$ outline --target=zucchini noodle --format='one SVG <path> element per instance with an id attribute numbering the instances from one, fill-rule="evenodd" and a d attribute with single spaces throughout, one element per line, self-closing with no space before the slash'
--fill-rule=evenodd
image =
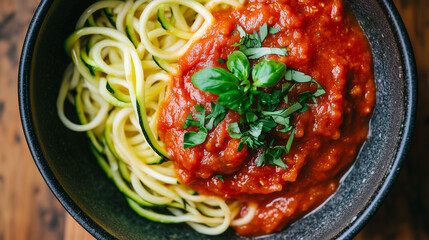
<path id="1" fill-rule="evenodd" d="M 57 99 L 57 109 L 59 118 L 67 128 L 79 132 L 86 132 L 89 139 L 91 149 L 101 167 L 125 196 L 131 208 L 140 215 L 152 221 L 167 223 L 186 223 L 200 233 L 211 235 L 221 234 L 230 226 L 237 226 L 249 223 L 255 214 L 257 206 L 253 203 L 247 203 L 236 200 L 225 200 L 217 197 L 200 195 L 188 186 L 179 184 L 176 175 L 173 163 L 169 160 L 163 143 L 159 140 L 157 130 L 157 117 L 159 104 L 165 99 L 170 81 L 176 72 L 177 63 L 194 42 L 203 36 L 212 24 L 213 17 L 210 11 L 215 8 L 241 7 L 243 0 L 144 0 L 129 1 L 98 1 L 88 8 L 79 19 L 76 25 L 76 31 L 69 36 L 65 43 L 65 48 L 73 61 L 66 69 Z M 66 100 L 76 107 L 79 124 L 69 120 L 64 110 Z M 239 213 L 243 206 L 247 206 L 245 215 Z"/>

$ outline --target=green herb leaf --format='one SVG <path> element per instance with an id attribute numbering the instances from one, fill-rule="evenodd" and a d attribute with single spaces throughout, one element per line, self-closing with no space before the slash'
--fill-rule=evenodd
<path id="1" fill-rule="evenodd" d="M 213 129 L 213 127 L 217 126 L 224 118 L 227 112 L 227 109 L 218 104 L 211 102 L 211 108 L 212 110 L 206 118 L 210 120 L 209 121 L 206 126 L 207 130 L 209 130 Z"/>
<path id="2" fill-rule="evenodd" d="M 249 134 L 255 138 L 257 138 L 261 135 L 264 125 L 264 123 L 263 122 L 259 122 L 256 126 L 255 124 L 250 125 L 250 127 Z"/>
<path id="3" fill-rule="evenodd" d="M 277 117 L 277 116 L 282 117 L 287 117 L 291 115 L 295 112 L 301 109 L 302 107 L 302 105 L 298 102 L 294 104 L 288 108 L 283 109 L 276 111 L 261 111 L 262 114 L 266 116 Z"/>
<path id="4" fill-rule="evenodd" d="M 220 59 L 222 58 L 218 59 L 218 62 L 222 64 L 226 63 L 227 61 L 224 59 Z"/>
<path id="5" fill-rule="evenodd" d="M 243 106 L 243 102 L 248 101 L 248 96 L 241 90 L 234 89 L 234 90 L 229 91 L 224 93 L 220 95 L 217 101 L 217 103 L 222 105 L 223 106 L 233 110 L 239 111 L 241 110 L 242 111 L 241 107 Z"/>
<path id="6" fill-rule="evenodd" d="M 250 65 L 249 61 L 246 56 L 240 51 L 235 51 L 228 57 L 227 66 L 228 68 L 238 79 L 243 80 L 247 80 L 250 74 Z"/>
<path id="7" fill-rule="evenodd" d="M 208 132 L 206 128 L 202 127 L 201 126 L 198 130 L 198 132 L 186 132 L 184 135 L 184 146 L 183 144 L 184 149 L 185 149 L 199 145 L 205 142 Z"/>
<path id="8" fill-rule="evenodd" d="M 315 104 L 316 102 L 317 104 L 317 101 L 313 94 L 313 93 L 309 92 L 311 91 L 305 91 L 307 92 L 303 92 L 299 94 L 298 95 L 299 102 L 301 102 L 301 103 L 306 101 L 311 98 Z"/>
<path id="9" fill-rule="evenodd" d="M 197 113 L 195 113 L 196 118 L 200 120 L 199 125 L 202 127 L 204 127 L 205 123 L 205 118 L 206 118 L 205 114 L 206 110 L 202 104 L 198 105 L 195 105 L 194 107 Z"/>
<path id="10" fill-rule="evenodd" d="M 217 178 L 223 183 L 224 183 L 224 180 L 222 175 L 216 175 Z"/>
<path id="11" fill-rule="evenodd" d="M 285 79 L 289 81 L 294 81 L 300 83 L 309 82 L 313 80 L 311 76 L 305 74 L 299 71 L 297 71 L 292 69 L 288 69 L 285 75 Z"/>
<path id="12" fill-rule="evenodd" d="M 276 126 L 275 120 L 274 122 L 273 120 L 268 118 L 269 119 L 265 118 L 260 118 L 254 123 L 260 124 L 258 123 L 262 123 L 263 125 L 262 132 L 267 132 L 272 131 L 270 130 Z"/>
<path id="13" fill-rule="evenodd" d="M 268 35 L 268 26 L 266 22 L 265 24 L 259 27 L 259 39 L 261 43 L 263 42 Z M 257 34 L 256 32 L 255 34 Z"/>
<path id="14" fill-rule="evenodd" d="M 257 167 L 259 167 L 263 165 L 265 161 L 265 154 L 264 153 L 260 155 L 257 161 Z"/>
<path id="15" fill-rule="evenodd" d="M 242 38 L 246 37 L 247 34 L 242 27 L 238 24 L 237 25 L 237 30 L 238 30 L 240 34 L 240 38 Z"/>
<path id="16" fill-rule="evenodd" d="M 276 62 L 278 61 L 268 60 L 262 59 L 256 66 L 253 70 L 252 72 L 253 82 L 253 86 L 260 87 L 269 87 L 273 86 L 282 79 L 285 74 L 286 70 L 286 66 L 284 63 Z"/>
<path id="17" fill-rule="evenodd" d="M 294 81 L 300 83 L 308 82 L 312 82 L 316 84 L 317 85 L 317 89 L 315 93 L 313 93 L 313 94 L 314 97 L 318 97 L 326 93 L 326 90 L 315 80 L 310 76 L 303 73 L 299 71 L 291 69 L 289 69 L 286 71 L 285 78 L 286 80 L 290 81 Z"/>
<path id="18" fill-rule="evenodd" d="M 248 111 L 250 112 L 246 112 L 245 115 L 246 122 L 249 123 L 255 122 L 258 118 L 256 114 L 254 112 Z"/>
<path id="19" fill-rule="evenodd" d="M 326 91 L 318 82 L 313 79 L 312 78 L 312 82 L 316 84 L 317 85 L 317 89 L 315 93 L 313 93 L 314 98 L 315 97 L 318 97 L 325 94 L 326 92 Z"/>
<path id="20" fill-rule="evenodd" d="M 232 122 L 234 123 L 230 123 L 227 130 L 231 138 L 238 139 L 242 137 L 242 134 L 239 126 L 237 122 Z"/>
<path id="21" fill-rule="evenodd" d="M 281 30 L 278 28 L 268 28 L 267 22 L 264 25 L 260 26 L 258 34 L 255 30 L 253 34 L 247 34 L 241 26 L 237 25 L 237 29 L 240 33 L 241 42 L 233 44 L 234 47 L 239 46 L 241 51 L 250 59 L 257 59 L 267 55 L 274 54 L 285 56 L 287 56 L 287 48 L 272 48 L 262 47 L 262 44 L 268 35 L 269 32 L 273 34 L 278 32 Z"/>
<path id="22" fill-rule="evenodd" d="M 196 126 L 200 127 L 201 126 L 199 121 L 197 121 L 193 120 L 192 114 L 190 113 L 188 113 L 187 119 L 185 121 L 184 126 L 183 124 L 182 128 L 185 129 L 191 126 Z"/>
<path id="23" fill-rule="evenodd" d="M 289 168 L 288 167 L 279 156 L 277 159 L 276 157 L 273 161 L 273 165 L 276 165 L 281 167 L 285 169 Z"/>
<path id="24" fill-rule="evenodd" d="M 274 55 L 288 56 L 288 53 L 286 48 L 272 48 L 264 47 L 261 47 L 257 48 L 252 48 L 242 49 L 241 51 L 250 59 L 257 59 L 267 55 L 276 54 Z"/>
<path id="25" fill-rule="evenodd" d="M 285 146 L 274 146 L 274 141 L 273 139 L 258 159 L 257 166 L 261 166 L 265 163 L 278 166 L 283 168 L 285 169 L 289 167 L 283 162 L 283 161 L 281 157 L 287 153 L 287 150 Z"/>
<path id="26" fill-rule="evenodd" d="M 295 128 L 293 128 L 291 133 L 289 137 L 286 145 L 286 150 L 288 154 L 290 150 L 292 145 L 296 129 L 295 131 Z"/>
<path id="27" fill-rule="evenodd" d="M 262 59 L 252 71 L 252 79 L 249 79 L 250 69 L 249 59 L 256 59 L 269 54 L 275 54 L 287 56 L 287 48 L 271 48 L 261 47 L 264 40 L 271 34 L 279 32 L 280 28 L 268 28 L 267 23 L 259 27 L 259 33 L 255 31 L 251 34 L 247 34 L 241 26 L 237 25 L 237 30 L 240 34 L 241 41 L 233 46 L 240 46 L 240 51 L 233 52 L 228 58 L 227 67 L 231 72 L 221 68 L 206 68 L 193 75 L 192 81 L 196 87 L 203 91 L 210 92 L 219 96 L 216 104 L 211 102 L 211 111 L 205 118 L 206 110 L 202 104 L 194 106 L 196 111 L 194 115 L 199 121 L 194 121 L 191 114 L 189 114 L 183 127 L 198 126 L 198 131 L 185 133 L 184 140 L 184 148 L 195 146 L 204 142 L 209 130 L 213 129 L 225 117 L 227 109 L 236 110 L 242 117 L 239 123 L 235 122 L 229 124 L 228 131 L 230 138 L 241 139 L 236 151 L 240 152 L 246 146 L 251 149 L 263 148 L 263 152 L 257 161 L 257 165 L 270 164 L 285 168 L 289 168 L 283 161 L 282 157 L 290 151 L 294 138 L 295 128 L 290 125 L 292 114 L 298 111 L 302 112 L 308 109 L 307 101 L 310 99 L 317 104 L 317 97 L 326 93 L 324 88 L 310 76 L 292 69 L 286 70 L 286 65 L 276 61 Z M 318 85 L 315 93 L 307 92 L 298 93 L 298 103 L 289 103 L 288 95 L 295 86 L 295 83 L 287 82 L 282 84 L 282 88 L 272 90 L 270 94 L 257 89 L 261 87 L 271 87 L 278 83 L 283 77 L 287 80 L 299 83 L 312 82 Z M 263 133 L 270 133 L 276 126 L 280 126 L 279 132 L 290 132 L 286 146 L 274 146 L 274 138 L 270 143 Z M 283 100 L 291 107 L 276 110 Z M 221 63 L 225 63 L 224 59 L 217 59 Z M 222 182 L 222 176 L 218 175 Z"/>
<path id="28" fill-rule="evenodd" d="M 270 35 L 271 34 L 275 34 L 281 31 L 281 29 L 280 28 L 276 28 L 270 27 L 269 30 Z"/>
<path id="29" fill-rule="evenodd" d="M 209 67 L 202 70 L 196 73 L 192 77 L 192 81 L 194 85 L 201 90 L 204 91 L 210 92 L 214 94 L 219 95 L 225 92 L 238 87 L 238 81 L 236 77 L 232 74 L 226 70 L 222 68 L 213 67 Z"/>

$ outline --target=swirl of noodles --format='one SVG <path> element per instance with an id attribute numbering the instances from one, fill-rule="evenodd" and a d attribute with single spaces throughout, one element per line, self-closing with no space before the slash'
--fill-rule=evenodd
<path id="1" fill-rule="evenodd" d="M 65 71 L 57 100 L 58 116 L 65 126 L 74 131 L 85 132 L 90 140 L 90 147 L 101 167 L 125 196 L 131 208 L 144 217 L 153 221 L 168 223 L 186 223 L 200 233 L 214 235 L 223 233 L 230 225 L 237 226 L 250 222 L 255 214 L 257 206 L 253 203 L 245 203 L 235 200 L 226 201 L 217 197 L 200 195 L 187 185 L 179 185 L 173 163 L 165 160 L 166 153 L 162 142 L 158 140 L 156 121 L 160 103 L 165 99 L 169 83 L 176 70 L 177 61 L 195 41 L 202 37 L 212 24 L 213 18 L 210 10 L 219 7 L 241 7 L 243 0 L 170 0 L 106 1 L 97 1 L 87 9 L 78 20 L 75 32 L 66 40 L 65 48 L 73 61 Z M 67 101 L 76 107 L 79 123 L 75 123 L 66 117 L 64 108 Z M 159 17 L 169 19 L 166 27 L 159 21 Z M 239 213 L 244 204 L 248 206 L 245 215 Z M 159 212 L 161 205 L 171 213 Z"/>

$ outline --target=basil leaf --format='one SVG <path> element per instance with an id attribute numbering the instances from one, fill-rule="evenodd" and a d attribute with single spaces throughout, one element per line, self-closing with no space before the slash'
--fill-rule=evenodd
<path id="1" fill-rule="evenodd" d="M 206 128 L 202 127 L 201 126 L 198 130 L 198 132 L 186 132 L 184 135 L 184 143 L 183 148 L 185 149 L 199 145 L 205 142 L 208 132 Z"/>
<path id="2" fill-rule="evenodd" d="M 190 113 L 188 113 L 187 119 L 185 121 L 184 126 L 183 124 L 182 128 L 185 129 L 191 126 L 196 126 L 200 127 L 200 122 L 198 121 L 193 120 L 192 114 Z"/>
<path id="3" fill-rule="evenodd" d="M 238 81 L 236 77 L 232 74 L 226 70 L 222 68 L 213 67 L 209 67 L 202 70 L 196 73 L 192 77 L 192 81 L 194 85 L 201 90 L 204 91 L 210 92 L 214 94 L 219 95 L 225 92 L 238 87 Z"/>
<path id="4" fill-rule="evenodd" d="M 295 131 L 295 128 L 293 128 L 288 140 L 286 146 L 286 150 L 288 154 L 291 148 L 295 133 L 296 129 Z"/>
<path id="5" fill-rule="evenodd" d="M 303 92 L 299 94 L 298 95 L 299 102 L 302 102 L 300 103 L 304 102 L 309 99 L 312 98 L 314 99 L 313 102 L 315 99 L 313 95 L 314 94 L 309 91 L 305 91 L 307 92 Z"/>
<path id="6" fill-rule="evenodd" d="M 276 165 L 285 169 L 289 168 L 288 167 L 279 156 L 277 159 L 276 157 L 273 161 L 273 165 Z"/>
<path id="7" fill-rule="evenodd" d="M 254 40 L 256 47 L 262 47 L 262 42 L 261 38 L 257 32 L 255 30 L 252 36 L 251 34 L 249 37 Z"/>
<path id="8" fill-rule="evenodd" d="M 317 89 L 315 93 L 313 93 L 314 98 L 315 97 L 318 97 L 325 94 L 326 92 L 326 91 L 318 82 L 313 79 L 312 78 L 312 83 L 313 81 L 316 85 L 317 83 Z"/>
<path id="9" fill-rule="evenodd" d="M 292 126 L 284 125 L 286 126 L 282 129 L 278 130 L 279 132 L 283 133 L 291 131 L 293 128 Z M 287 119 L 289 119 L 288 117 Z"/>
<path id="10" fill-rule="evenodd" d="M 227 66 L 228 68 L 238 79 L 243 80 L 247 80 L 250 74 L 250 65 L 249 61 L 245 55 L 240 51 L 235 51 L 228 57 Z"/>
<path id="11" fill-rule="evenodd" d="M 278 61 L 268 60 L 262 59 L 256 66 L 253 70 L 252 72 L 253 82 L 253 86 L 260 87 L 270 87 L 276 84 L 285 75 L 286 70 L 286 66 L 284 63 L 276 62 Z"/>
<path id="12" fill-rule="evenodd" d="M 262 43 L 268 35 L 268 26 L 266 22 L 265 24 L 259 27 L 259 34 L 260 42 Z"/>
<path id="13" fill-rule="evenodd" d="M 312 82 L 316 84 L 317 85 L 317 89 L 315 93 L 313 93 L 314 98 L 315 97 L 318 97 L 325 94 L 326 92 L 326 90 L 315 80 L 310 76 L 303 73 L 299 71 L 291 69 L 286 70 L 285 79 L 289 81 L 294 81 L 300 83 L 308 82 Z"/>
<path id="14" fill-rule="evenodd" d="M 242 38 L 246 37 L 247 34 L 242 27 L 238 24 L 237 25 L 237 30 L 238 30 L 240 34 L 240 38 Z"/>
<path id="15" fill-rule="evenodd" d="M 276 111 L 268 112 L 270 111 L 261 111 L 262 114 L 268 116 L 276 116 L 287 117 L 291 115 L 295 112 L 302 108 L 302 106 L 299 102 L 295 103 L 291 106 L 288 108 L 283 109 Z"/>
<path id="16" fill-rule="evenodd" d="M 242 52 L 250 59 L 257 59 L 267 55 L 276 54 L 274 55 L 288 56 L 287 49 L 285 48 L 274 48 L 262 47 L 256 48 L 250 47 L 246 49 L 241 49 Z"/>
<path id="17" fill-rule="evenodd" d="M 222 175 L 216 175 L 217 178 L 223 183 L 224 183 L 224 180 Z"/>
<path id="18" fill-rule="evenodd" d="M 201 112 L 199 113 L 205 112 L 205 108 L 203 104 L 198 104 L 200 105 L 195 105 L 194 108 L 197 112 Z"/>
<path id="19" fill-rule="evenodd" d="M 218 104 L 213 104 L 215 103 L 211 102 L 211 106 L 212 112 L 205 118 L 209 119 L 209 121 L 206 126 L 207 129 L 209 130 L 213 129 L 213 127 L 217 126 L 224 118 L 226 114 L 227 110 L 227 109 Z"/>
<path id="20" fill-rule="evenodd" d="M 257 138 L 261 135 L 264 124 L 261 122 L 257 124 L 258 125 L 252 124 L 250 127 L 249 134 L 254 137 Z"/>
<path id="21" fill-rule="evenodd" d="M 251 123 L 256 121 L 258 118 L 256 114 L 252 112 L 248 111 L 250 112 L 246 112 L 245 117 L 247 118 L 245 118 L 247 123 Z"/>
<path id="22" fill-rule="evenodd" d="M 276 126 L 276 124 L 273 120 L 269 119 L 261 118 L 257 120 L 256 123 L 262 123 L 263 125 L 262 131 L 265 132 L 267 132 L 272 131 L 270 130 Z"/>
<path id="23" fill-rule="evenodd" d="M 270 35 L 271 34 L 275 34 L 281 31 L 281 29 L 280 28 L 276 28 L 270 27 L 269 30 Z"/>
<path id="24" fill-rule="evenodd" d="M 236 89 L 233 89 L 233 90 L 226 92 L 220 95 L 217 101 L 217 103 L 222 105 L 223 106 L 233 110 L 239 111 L 243 101 L 245 101 L 247 96 L 246 95 L 244 92 Z"/>
<path id="25" fill-rule="evenodd" d="M 232 122 L 234 123 L 230 123 L 227 130 L 231 138 L 238 139 L 240 139 L 242 136 L 242 134 L 239 126 L 237 122 Z"/>
<path id="26" fill-rule="evenodd" d="M 225 59 L 220 59 L 222 58 L 218 59 L 218 62 L 222 64 L 227 62 L 226 61 Z"/>
<path id="27" fill-rule="evenodd" d="M 309 109 L 309 108 L 308 104 L 304 103 L 302 103 L 302 107 L 299 111 L 300 113 L 304 112 Z"/>
<path id="28" fill-rule="evenodd" d="M 262 92 L 259 92 L 257 95 L 259 102 L 263 108 L 264 108 L 268 111 L 272 111 L 277 108 L 278 104 L 282 101 L 282 95 L 283 95 L 282 91 L 278 90 L 274 90 L 271 94 Z"/>
<path id="29" fill-rule="evenodd" d="M 288 69 L 285 75 L 285 79 L 289 81 L 294 81 L 300 83 L 309 82 L 313 80 L 311 76 L 305 74 L 299 71 L 297 71 L 292 69 Z"/>
<path id="30" fill-rule="evenodd" d="M 290 117 L 276 116 L 274 116 L 272 117 L 275 122 L 276 123 L 280 125 L 285 125 L 283 126 L 289 125 L 290 119 L 289 121 Z"/>
<path id="31" fill-rule="evenodd" d="M 265 161 L 265 153 L 264 153 L 260 155 L 257 161 L 257 167 L 258 167 L 262 166 Z"/>
<path id="32" fill-rule="evenodd" d="M 253 105 L 254 99 L 253 94 L 249 94 L 251 95 L 246 95 L 246 96 L 242 101 L 239 107 L 239 114 L 242 115 Z"/>
<path id="33" fill-rule="evenodd" d="M 205 123 L 205 118 L 206 118 L 205 114 L 206 110 L 202 104 L 198 105 L 195 105 L 194 107 L 197 112 L 196 114 L 195 112 L 196 119 L 197 117 L 200 121 L 199 123 L 201 127 L 204 127 Z"/>

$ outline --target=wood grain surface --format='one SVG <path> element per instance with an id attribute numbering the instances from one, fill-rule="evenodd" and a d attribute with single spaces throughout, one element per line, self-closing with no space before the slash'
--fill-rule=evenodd
<path id="1" fill-rule="evenodd" d="M 21 127 L 18 109 L 17 90 L 17 81 L 19 58 L 25 34 L 32 16 L 39 2 L 35 0 L 0 0 L 0 240 L 43 239 L 47 240 L 56 239 L 72 240 L 77 239 L 94 239 L 79 224 L 74 221 L 58 202 L 44 182 L 33 161 L 26 144 Z M 381 207 L 361 232 L 355 239 L 429 239 L 429 105 L 429 0 L 394 0 L 396 5 L 404 21 L 412 42 L 418 67 L 419 87 L 419 102 L 416 129 L 412 143 L 411 151 L 408 155 L 400 175 Z"/>

